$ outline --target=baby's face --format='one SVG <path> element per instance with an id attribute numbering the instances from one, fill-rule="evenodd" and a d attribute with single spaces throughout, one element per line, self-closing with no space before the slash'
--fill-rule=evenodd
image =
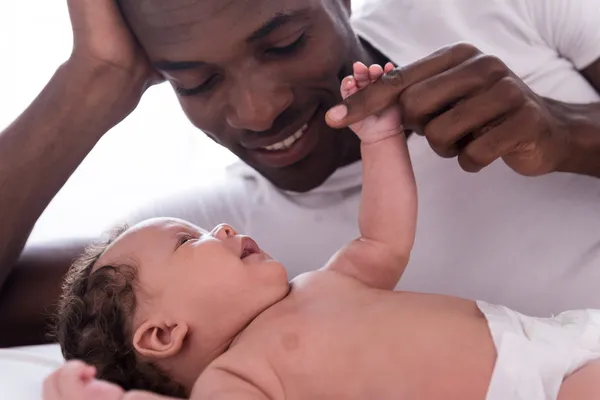
<path id="1" fill-rule="evenodd" d="M 128 264 L 137 266 L 137 281 L 140 287 L 136 289 L 138 304 L 133 323 L 134 331 L 145 326 L 158 327 L 157 336 L 147 344 L 153 347 L 157 341 L 169 341 L 173 326 L 183 326 L 186 330 L 185 338 L 186 348 L 192 348 L 198 359 L 202 358 L 204 366 L 226 350 L 230 343 L 243 328 L 261 312 L 285 297 L 290 290 L 285 268 L 262 251 L 251 238 L 239 235 L 229 226 L 221 225 L 208 232 L 186 222 L 174 219 L 153 219 L 134 226 L 126 232 L 109 247 L 96 265 L 111 265 Z"/>

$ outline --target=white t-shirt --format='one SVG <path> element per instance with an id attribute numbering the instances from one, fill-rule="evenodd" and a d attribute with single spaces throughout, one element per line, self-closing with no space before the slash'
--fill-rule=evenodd
<path id="1" fill-rule="evenodd" d="M 446 160 L 435 155 L 422 138 L 412 137 L 409 141 L 419 192 L 419 218 L 416 241 L 410 264 L 399 285 L 400 289 L 448 294 L 502 304 L 533 315 L 543 316 L 573 308 L 600 307 L 600 179 L 568 174 L 553 174 L 536 178 L 521 177 L 499 161 L 477 174 L 463 173 L 455 160 Z M 600 100 L 598 93 L 578 72 L 600 57 L 600 1 L 589 0 L 366 0 L 363 8 L 355 13 L 353 20 L 355 31 L 397 64 L 402 65 L 428 55 L 442 46 L 459 41 L 471 42 L 484 52 L 497 55 L 538 94 L 567 102 L 588 103 Z M 152 216 L 180 217 L 207 228 L 225 221 L 254 237 L 262 247 L 287 266 L 291 277 L 320 267 L 345 243 L 358 235 L 357 220 L 361 186 L 361 164 L 357 163 L 338 170 L 323 186 L 305 194 L 285 193 L 275 188 L 249 167 L 239 164 L 230 169 L 221 184 L 192 191 L 175 199 L 155 204 L 132 218 L 131 223 Z"/>

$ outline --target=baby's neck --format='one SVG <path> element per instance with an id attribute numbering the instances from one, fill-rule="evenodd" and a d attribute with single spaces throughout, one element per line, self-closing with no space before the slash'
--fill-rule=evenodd
<path id="1" fill-rule="evenodd" d="M 292 287 L 292 282 L 290 282 L 289 289 L 288 293 L 282 298 L 267 307 L 259 312 L 251 318 L 248 321 L 233 337 L 233 338 L 227 347 L 225 351 L 226 353 L 230 349 L 236 345 L 242 335 L 249 326 L 258 318 L 266 312 L 286 299 L 290 295 Z"/>

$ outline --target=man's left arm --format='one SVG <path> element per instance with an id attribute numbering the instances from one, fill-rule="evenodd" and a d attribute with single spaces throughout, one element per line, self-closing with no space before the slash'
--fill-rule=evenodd
<path id="1" fill-rule="evenodd" d="M 343 100 L 347 108 L 346 116 L 340 120 L 326 119 L 331 127 L 340 128 L 350 125 L 395 103 L 401 108 L 405 128 L 425 137 L 434 151 L 443 158 L 455 158 L 466 172 L 478 172 L 500 158 L 511 168 L 522 175 L 535 176 L 555 172 L 568 172 L 600 177 L 600 102 L 590 103 L 589 97 L 580 100 L 590 104 L 572 104 L 546 98 L 535 93 L 498 58 L 484 53 L 468 43 L 458 43 L 443 48 L 424 58 L 397 68 L 379 81 Z M 547 45 L 560 57 L 569 61 L 591 84 L 600 94 L 600 3 L 596 0 L 522 0 L 535 29 Z"/>
<path id="2" fill-rule="evenodd" d="M 570 155 L 559 169 L 562 171 L 583 174 L 600 177 L 600 102 L 578 105 L 566 104 L 547 99 L 548 104 L 553 105 L 557 113 L 562 113 L 569 129 L 570 135 Z M 596 90 L 600 95 L 600 58 L 581 71 L 582 74 Z"/>
<path id="3" fill-rule="evenodd" d="M 533 27 L 547 45 L 555 51 L 557 55 L 569 61 L 589 82 L 600 95 L 600 23 L 600 3 L 596 0 L 524 0 L 523 5 L 527 10 Z M 567 104 L 545 98 L 551 112 L 566 125 L 569 135 L 569 154 L 564 163 L 558 166 L 557 170 L 600 177 L 600 102 L 585 104 Z"/>

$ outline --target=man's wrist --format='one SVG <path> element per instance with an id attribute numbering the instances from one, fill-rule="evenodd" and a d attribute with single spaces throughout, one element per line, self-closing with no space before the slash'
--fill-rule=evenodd
<path id="1" fill-rule="evenodd" d="M 123 71 L 119 71 L 112 67 L 79 62 L 72 59 L 62 65 L 57 72 L 57 78 L 62 82 L 58 84 L 63 85 L 67 102 L 73 102 L 72 106 L 78 108 L 91 120 L 96 121 L 99 129 L 107 131 L 120 122 L 132 112 L 138 104 L 143 92 L 143 84 Z"/>
<path id="2" fill-rule="evenodd" d="M 557 171 L 594 176 L 600 178 L 600 103 L 582 104 L 568 104 L 551 101 L 554 103 L 551 107 L 558 111 L 567 131 L 567 153 L 565 159 L 557 166 Z"/>

